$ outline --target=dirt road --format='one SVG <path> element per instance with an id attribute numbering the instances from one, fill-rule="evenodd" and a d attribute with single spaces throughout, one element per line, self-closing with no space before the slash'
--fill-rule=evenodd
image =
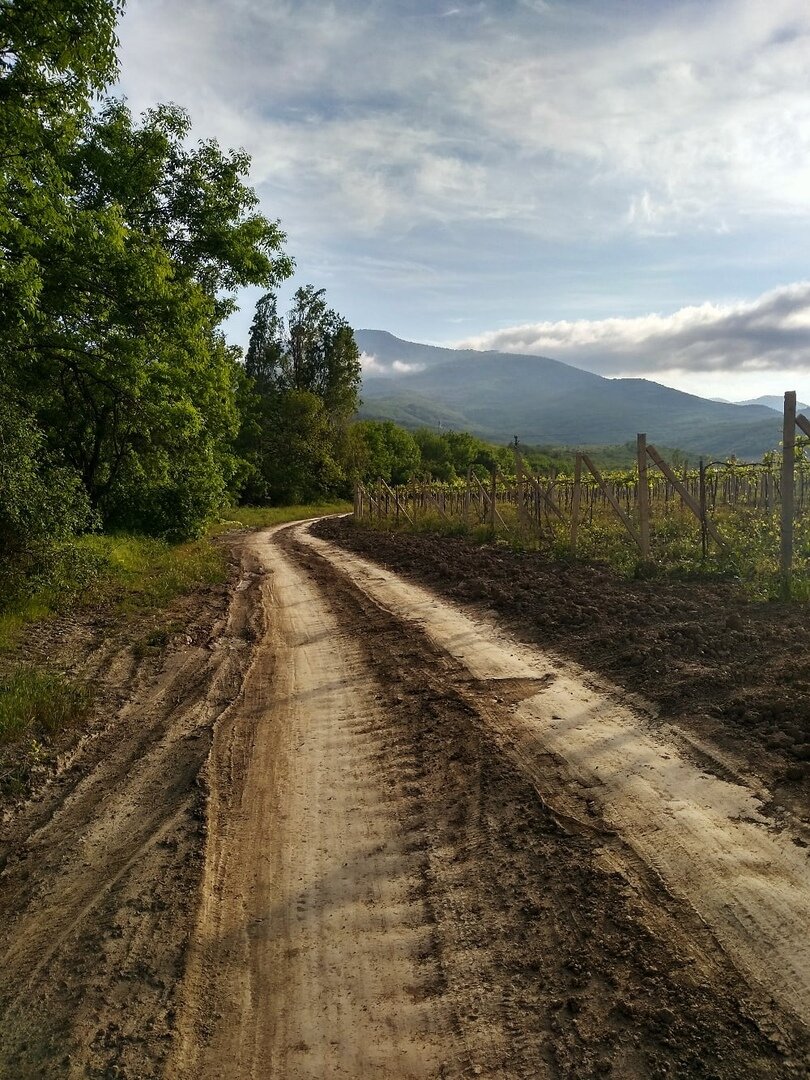
<path id="1" fill-rule="evenodd" d="M 498 626 L 295 526 L 240 540 L 242 570 L 221 618 L 201 645 L 179 642 L 111 720 L 104 753 L 79 751 L 71 781 L 22 811 L 10 824 L 0 906 L 7 931 L 0 973 L 0 1076 L 243 1078 L 534 1078 L 785 1077 L 810 1075 L 810 860 L 788 818 L 771 819 L 761 784 L 711 774 L 637 702 L 569 662 L 514 640 Z"/>

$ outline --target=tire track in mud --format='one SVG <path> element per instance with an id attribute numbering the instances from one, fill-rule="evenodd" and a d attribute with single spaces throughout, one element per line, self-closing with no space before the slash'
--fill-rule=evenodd
<path id="1" fill-rule="evenodd" d="M 267 571 L 263 592 L 268 632 L 256 651 L 238 707 L 219 724 L 208 769 L 209 826 L 202 902 L 184 988 L 179 1038 L 166 1074 L 197 1079 L 285 1077 L 291 1080 L 337 1076 L 409 1080 L 438 1075 L 439 1057 L 453 1040 L 434 992 L 435 972 L 431 964 L 433 924 L 417 886 L 424 857 L 413 807 L 417 780 L 406 747 L 391 753 L 396 740 L 379 689 L 357 644 L 355 627 L 347 635 L 311 580 L 265 534 L 253 539 L 254 549 Z M 383 754 L 388 760 L 389 775 L 383 779 L 373 764 Z"/>
<path id="2" fill-rule="evenodd" d="M 503 736 L 503 725 L 518 701 L 538 692 L 535 680 L 471 680 L 468 671 L 406 620 L 398 619 L 317 555 L 299 529 L 306 546 L 297 552 L 341 611 L 356 626 L 364 625 L 367 660 L 390 690 L 407 739 L 421 754 L 423 806 L 429 867 L 427 884 L 437 916 L 437 935 L 447 999 L 479 1075 L 518 1077 L 617 1075 L 630 1078 L 674 1075 L 732 1077 L 805 1075 L 809 1060 L 806 1032 L 745 984 L 702 921 L 666 891 L 660 880 L 601 818 L 592 792 L 555 753 L 533 750 L 532 770 L 525 771 L 525 750 Z M 295 549 L 290 531 L 281 543 Z"/>

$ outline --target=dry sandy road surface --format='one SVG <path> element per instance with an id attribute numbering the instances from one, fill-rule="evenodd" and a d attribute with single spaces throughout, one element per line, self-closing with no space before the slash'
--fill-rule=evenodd
<path id="1" fill-rule="evenodd" d="M 789 1077 L 810 1075 L 810 860 L 783 819 L 778 827 L 765 815 L 766 792 L 708 774 L 658 728 L 644 708 L 568 662 L 520 644 L 493 625 L 296 526 L 254 534 L 240 543 L 242 574 L 205 650 L 171 653 L 158 679 L 122 708 L 125 718 L 142 715 L 137 744 L 119 728 L 115 751 L 100 757 L 36 825 L 0 877 L 7 932 L 0 959 L 0 1076 L 176 1077 L 197 1080 L 468 1077 L 537 1078 Z M 30 1006 L 56 1034 L 35 1061 Z"/>

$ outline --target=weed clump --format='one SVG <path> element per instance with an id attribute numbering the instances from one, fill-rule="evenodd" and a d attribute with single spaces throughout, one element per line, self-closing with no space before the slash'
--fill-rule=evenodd
<path id="1" fill-rule="evenodd" d="M 40 741 L 52 737 L 82 718 L 90 708 L 90 695 L 87 689 L 60 674 L 44 671 L 25 665 L 18 665 L 0 679 L 0 745 L 6 745 L 25 735 Z"/>

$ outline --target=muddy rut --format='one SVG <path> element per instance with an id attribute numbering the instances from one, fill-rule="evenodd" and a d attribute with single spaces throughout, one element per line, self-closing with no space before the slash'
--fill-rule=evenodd
<path id="1" fill-rule="evenodd" d="M 520 644 L 490 624 L 295 526 L 236 539 L 243 567 L 228 606 L 203 643 L 172 647 L 158 671 L 141 679 L 65 784 L 23 810 L 11 824 L 0 893 L 5 932 L 0 969 L 0 1076 L 243 1078 L 544 1078 L 783 1077 L 808 1075 L 810 861 L 785 822 L 768 818 L 765 792 L 739 778 L 709 775 L 634 702 L 568 662 Z"/>

